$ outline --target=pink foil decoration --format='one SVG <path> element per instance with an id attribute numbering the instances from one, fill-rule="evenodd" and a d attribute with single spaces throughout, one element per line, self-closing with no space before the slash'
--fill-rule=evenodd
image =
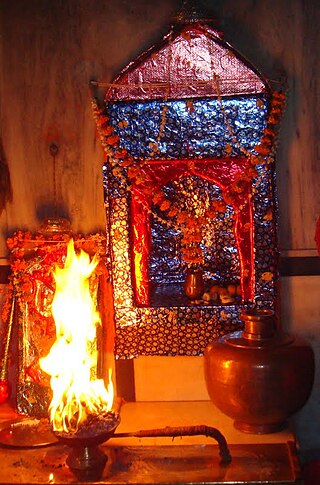
<path id="1" fill-rule="evenodd" d="M 229 44 L 223 40 L 218 32 L 208 26 L 196 23 L 184 26 L 179 32 L 171 32 L 165 36 L 161 45 L 154 46 L 143 53 L 126 67 L 116 78 L 106 94 L 106 100 L 111 101 L 162 99 L 181 99 L 198 97 L 236 96 L 236 95 L 264 93 L 268 90 L 267 83 L 257 71 Z"/>

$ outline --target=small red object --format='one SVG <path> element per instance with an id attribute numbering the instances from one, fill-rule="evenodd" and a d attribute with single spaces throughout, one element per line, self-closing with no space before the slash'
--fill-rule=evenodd
<path id="1" fill-rule="evenodd" d="M 1 404 L 5 403 L 8 399 L 10 395 L 11 391 L 11 387 L 8 381 L 9 380 L 1 379 L 0 382 L 0 404 Z"/>
<path id="2" fill-rule="evenodd" d="M 320 255 L 320 215 L 319 217 L 316 224 L 315 243 L 316 242 L 319 255 Z"/>

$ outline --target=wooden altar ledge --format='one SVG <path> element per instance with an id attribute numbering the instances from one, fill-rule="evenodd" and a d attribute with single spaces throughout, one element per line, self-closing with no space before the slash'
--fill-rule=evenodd
<path id="1" fill-rule="evenodd" d="M 100 446 L 108 459 L 101 478 L 91 483 L 126 485 L 150 484 L 186 484 L 190 485 L 247 484 L 253 485 L 257 484 L 292 485 L 302 484 L 294 437 L 290 429 L 268 435 L 248 435 L 235 430 L 231 420 L 218 411 L 211 402 L 163 402 L 125 403 L 121 409 L 121 422 L 116 433 L 120 433 L 171 426 L 190 426 L 203 424 L 218 428 L 226 437 L 233 461 L 228 465 L 221 465 L 218 445 L 210 438 L 203 436 L 195 436 L 179 438 L 136 438 L 132 437 L 120 438 L 114 437 Z M 31 484 L 35 485 L 89 483 L 85 480 L 77 479 L 66 464 L 69 448 L 60 444 L 54 444 L 46 447 L 23 449 L 0 448 L 0 485 Z M 1 414 L 2 421 L 6 421 L 15 414 L 8 408 L 4 407 Z"/>

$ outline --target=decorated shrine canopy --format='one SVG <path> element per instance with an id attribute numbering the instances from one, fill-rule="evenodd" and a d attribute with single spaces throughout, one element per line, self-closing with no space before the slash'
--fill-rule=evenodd
<path id="1" fill-rule="evenodd" d="M 114 81 L 106 94 L 107 109 L 111 124 L 120 140 L 120 147 L 126 150 L 137 159 L 163 159 L 220 157 L 226 154 L 233 156 L 243 155 L 244 150 L 252 151 L 254 147 L 259 141 L 266 124 L 268 99 L 270 92 L 268 84 L 257 71 L 244 60 L 227 42 L 223 41 L 219 32 L 207 26 L 198 23 L 185 26 L 177 32 L 168 34 L 160 45 L 154 46 L 145 52 L 127 66 Z"/>
<path id="2" fill-rule="evenodd" d="M 106 95 L 106 99 L 110 101 L 160 99 L 175 99 L 245 95 L 263 93 L 268 90 L 266 82 L 259 73 L 226 42 L 222 40 L 221 34 L 216 30 L 200 24 L 184 25 L 184 28 L 174 33 L 170 32 L 164 39 L 162 44 L 149 49 L 127 66 L 114 81 L 114 85 L 109 90 Z"/>
<path id="3" fill-rule="evenodd" d="M 150 48 L 129 64 L 108 87 L 105 98 L 105 107 L 102 111 L 94 103 L 94 113 L 107 158 L 104 168 L 104 178 L 114 296 L 116 335 L 116 354 L 119 358 L 143 355 L 200 355 L 211 339 L 241 326 L 239 314 L 250 305 L 274 308 L 276 296 L 277 258 L 274 182 L 273 144 L 283 102 L 282 94 L 273 92 L 264 77 L 226 42 L 218 31 L 196 21 L 172 30 L 161 43 Z M 213 281 L 224 289 L 231 283 L 241 288 L 239 295 L 226 306 L 220 301 L 190 305 L 183 293 L 183 281 L 189 268 L 202 270 L 208 291 Z M 168 319 L 173 322 L 172 343 L 168 344 Z M 202 324 L 201 340 L 189 336 L 197 336 Z"/>

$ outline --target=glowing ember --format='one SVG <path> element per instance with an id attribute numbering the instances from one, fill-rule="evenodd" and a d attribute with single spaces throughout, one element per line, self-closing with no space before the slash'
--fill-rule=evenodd
<path id="1" fill-rule="evenodd" d="M 113 388 L 111 380 L 111 369 L 109 373 L 109 384 L 106 390 L 103 380 L 95 377 L 97 365 L 96 330 L 97 326 L 101 324 L 101 320 L 90 292 L 89 279 L 99 261 L 94 257 L 91 262 L 89 255 L 82 250 L 79 255 L 75 253 L 73 239 L 68 244 L 66 261 L 64 268 L 56 267 L 54 271 L 56 290 L 52 305 L 52 312 L 56 327 L 56 339 L 48 355 L 40 360 L 40 367 L 51 376 L 51 385 L 53 396 L 50 406 L 50 420 L 55 431 L 68 433 L 76 431 L 80 424 L 84 423 L 88 416 L 106 414 L 111 410 L 113 402 Z"/>

